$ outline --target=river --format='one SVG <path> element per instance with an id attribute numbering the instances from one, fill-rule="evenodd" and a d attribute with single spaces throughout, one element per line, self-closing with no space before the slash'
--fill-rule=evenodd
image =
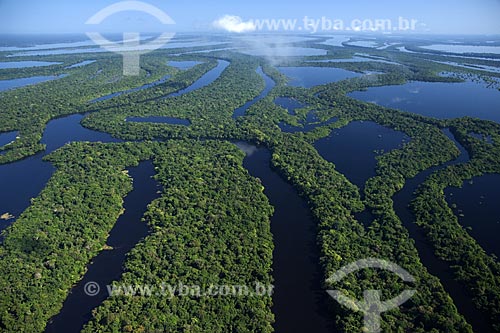
<path id="1" fill-rule="evenodd" d="M 405 227 L 409 232 L 410 236 L 415 242 L 421 261 L 431 274 L 439 278 L 444 288 L 451 296 L 460 313 L 466 318 L 467 322 L 471 324 L 475 332 L 487 332 L 491 330 L 488 318 L 475 307 L 463 285 L 455 280 L 453 271 L 446 262 L 438 258 L 435 254 L 433 245 L 428 241 L 423 229 L 417 226 L 415 222 L 415 217 L 409 206 L 411 202 L 415 197 L 414 193 L 420 184 L 421 184 L 434 172 L 451 165 L 466 163 L 469 159 L 469 155 L 465 148 L 459 144 L 449 130 L 444 130 L 445 134 L 451 139 L 460 150 L 461 154 L 457 159 L 438 166 L 433 167 L 420 173 L 414 178 L 406 180 L 404 188 L 393 196 L 394 206 L 395 211 Z"/>
<path id="2" fill-rule="evenodd" d="M 127 253 L 142 239 L 148 235 L 149 229 L 146 223 L 140 220 L 146 211 L 147 205 L 159 196 L 160 185 L 151 177 L 156 173 L 152 161 L 143 161 L 136 167 L 129 168 L 129 174 L 133 180 L 133 190 L 125 197 L 123 206 L 125 211 L 118 219 L 111 231 L 106 244 L 113 249 L 101 251 L 93 260 L 91 264 L 87 266 L 87 271 L 83 278 L 72 289 L 65 301 L 62 310 L 48 323 L 46 333 L 73 332 L 79 332 L 92 316 L 92 310 L 101 304 L 108 296 L 107 286 L 121 277 L 123 266 Z M 85 286 L 89 283 L 97 283 L 100 287 L 100 292 L 93 296 L 85 294 Z"/>
<path id="3" fill-rule="evenodd" d="M 264 192 L 274 208 L 274 214 L 271 220 L 271 226 L 275 247 L 273 254 L 273 273 L 274 283 L 273 306 L 272 310 L 275 315 L 275 321 L 274 328 L 277 333 L 294 332 L 310 332 L 321 333 L 332 332 L 334 323 L 327 311 L 327 302 L 331 301 L 326 292 L 321 288 L 322 274 L 319 262 L 320 253 L 316 243 L 317 227 L 305 201 L 298 195 L 297 191 L 276 172 L 271 167 L 271 154 L 269 150 L 238 142 L 238 146 L 248 154 L 244 161 L 244 166 L 252 176 L 259 178 L 265 188 Z"/>

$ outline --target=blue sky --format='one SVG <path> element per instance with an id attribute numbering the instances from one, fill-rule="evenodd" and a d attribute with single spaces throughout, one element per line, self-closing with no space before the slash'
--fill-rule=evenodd
<path id="1" fill-rule="evenodd" d="M 176 21 L 175 27 L 170 26 L 166 29 L 149 15 L 135 12 L 125 12 L 111 16 L 99 27 L 100 32 L 113 32 L 136 31 L 144 32 L 165 31 L 209 31 L 213 21 L 225 15 L 236 15 L 245 19 L 282 18 L 301 19 L 306 15 L 313 18 L 327 17 L 333 19 L 342 19 L 348 21 L 354 19 L 396 19 L 400 16 L 416 19 L 425 24 L 429 33 L 452 34 L 500 34 L 500 0 L 422 0 L 418 1 L 372 0 L 352 0 L 348 1 L 328 0 L 312 0 L 306 1 L 280 0 L 276 1 L 266 0 L 241 1 L 231 0 L 145 0 L 145 2 L 160 8 Z M 118 2 L 114 0 L 87 0 L 83 1 L 61 0 L 0 0 L 0 33 L 61 33 L 84 32 L 90 29 L 83 23 L 91 16 L 106 6 Z"/>

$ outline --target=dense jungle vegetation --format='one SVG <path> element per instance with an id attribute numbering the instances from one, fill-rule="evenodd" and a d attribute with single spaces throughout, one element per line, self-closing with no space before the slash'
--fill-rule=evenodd
<path id="1" fill-rule="evenodd" d="M 356 100 L 347 96 L 349 92 L 387 85 L 401 85 L 411 81 L 460 82 L 471 77 L 496 80 L 500 74 L 443 64 L 445 60 L 462 64 L 467 60 L 438 52 L 404 53 L 389 47 L 384 50 L 326 45 L 323 38 L 313 41 L 295 42 L 288 45 L 326 50 L 326 56 L 279 58 L 279 66 L 334 67 L 362 73 L 374 73 L 307 89 L 287 85 L 288 80 L 269 59 L 247 55 L 230 50 L 178 55 L 179 49 L 158 50 L 141 58 L 141 76 L 122 77 L 121 58 L 107 53 L 39 56 L 28 59 L 61 62 L 53 66 L 0 70 L 0 80 L 34 76 L 69 74 L 56 80 L 0 93 L 0 133 L 18 131 L 18 139 L 0 148 L 0 164 L 12 163 L 45 150 L 40 140 L 49 120 L 75 113 L 87 114 L 81 125 L 129 141 L 117 144 L 73 142 L 44 158 L 58 168 L 44 189 L 31 203 L 30 207 L 3 232 L 0 248 L 0 332 L 43 332 L 48 321 L 60 311 L 70 290 L 83 276 L 87 266 L 106 245 L 106 238 L 123 209 L 123 199 L 133 186 L 124 170 L 144 160 L 153 160 L 163 191 L 160 198 L 150 204 L 144 218 L 151 231 L 127 256 L 119 282 L 131 285 L 181 282 L 202 286 L 230 284 L 272 284 L 273 240 L 269 225 L 273 212 L 259 180 L 251 177 L 243 166 L 244 153 L 229 142 L 241 140 L 267 147 L 272 153 L 272 167 L 302 195 L 316 222 L 324 289 L 335 289 L 361 300 L 365 289 L 381 289 L 385 300 L 396 296 L 409 287 L 390 272 L 364 269 L 335 284 L 325 281 L 341 267 L 364 258 L 381 258 L 398 264 L 414 276 L 417 294 L 401 307 L 382 314 L 382 332 L 470 332 L 474 330 L 439 279 L 428 271 L 407 228 L 395 211 L 393 196 L 404 188 L 407 181 L 422 172 L 454 160 L 461 152 L 442 130 L 449 129 L 471 157 L 468 162 L 437 169 L 419 186 L 411 206 L 416 222 L 435 253 L 469 295 L 474 307 L 489 317 L 491 331 L 500 332 L 500 268 L 498 258 L 486 253 L 461 225 L 444 198 L 444 189 L 485 173 L 500 173 L 500 124 L 474 118 L 436 119 Z M 94 310 L 82 332 L 273 332 L 272 297 L 120 297 L 111 297 Z M 400 148 L 377 155 L 377 175 L 368 180 L 362 192 L 314 149 L 314 142 L 355 121 L 370 121 L 406 134 L 411 139 Z M 364 317 L 331 301 L 329 311 L 339 332 L 359 332 Z M 210 85 L 179 96 L 171 95 L 193 84 L 222 61 L 230 64 Z M 249 107 L 244 116 L 233 119 L 234 110 L 257 97 L 266 85 L 256 71 L 260 67 L 277 84 L 266 97 Z M 319 120 L 318 126 L 309 132 L 285 133 L 279 129 L 282 122 L 299 127 L 313 109 Z M 164 116 L 190 120 L 190 126 L 125 121 L 130 117 Z M 274 103 L 277 97 L 291 97 L 305 106 L 292 113 Z M 93 99 L 147 85 L 164 78 L 166 82 L 91 104 Z M 319 62 L 328 59 L 346 59 L 361 53 L 368 53 L 368 62 Z M 201 62 L 184 71 L 167 65 L 168 60 Z M 372 219 L 367 226 L 356 217 L 362 212 L 370 212 Z M 489 60 L 471 59 L 468 64 L 492 66 L 496 64 Z M 83 67 L 66 68 L 89 58 L 96 61 Z M 470 136 L 472 132 L 493 138 L 491 143 Z M 201 47 L 181 50 L 185 52 L 211 51 Z M 419 51 L 418 42 L 406 48 Z M 442 76 L 443 72 L 455 72 L 457 76 Z M 23 60 L 27 57 L 11 57 L 8 61 Z"/>

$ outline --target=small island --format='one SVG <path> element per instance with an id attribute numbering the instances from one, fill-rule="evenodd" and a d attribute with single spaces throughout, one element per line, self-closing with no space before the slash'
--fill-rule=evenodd
<path id="1" fill-rule="evenodd" d="M 4 221 L 10 220 L 14 218 L 15 218 L 15 216 L 7 212 L 8 213 L 5 213 L 0 216 L 0 220 L 6 220 Z"/>

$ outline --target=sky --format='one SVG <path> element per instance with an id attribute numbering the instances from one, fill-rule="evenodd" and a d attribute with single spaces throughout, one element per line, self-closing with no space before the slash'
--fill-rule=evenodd
<path id="1" fill-rule="evenodd" d="M 105 7 L 120 1 L 112 0 L 0 0 L 0 33 L 78 33 L 91 31 L 108 32 L 126 32 L 215 31 L 214 21 L 226 15 L 233 15 L 244 22 L 257 19 L 298 19 L 301 23 L 304 16 L 316 19 L 344 20 L 348 24 L 354 19 L 387 19 L 396 20 L 400 17 L 418 20 L 417 33 L 452 34 L 493 34 L 500 35 L 500 0 L 421 0 L 417 1 L 385 0 L 351 0 L 347 1 L 329 0 L 254 0 L 250 1 L 222 0 L 144 0 L 145 3 L 158 7 L 175 21 L 175 25 L 164 25 L 151 15 L 134 11 L 126 11 L 110 16 L 97 27 L 90 27 L 84 23 L 91 17 Z"/>

